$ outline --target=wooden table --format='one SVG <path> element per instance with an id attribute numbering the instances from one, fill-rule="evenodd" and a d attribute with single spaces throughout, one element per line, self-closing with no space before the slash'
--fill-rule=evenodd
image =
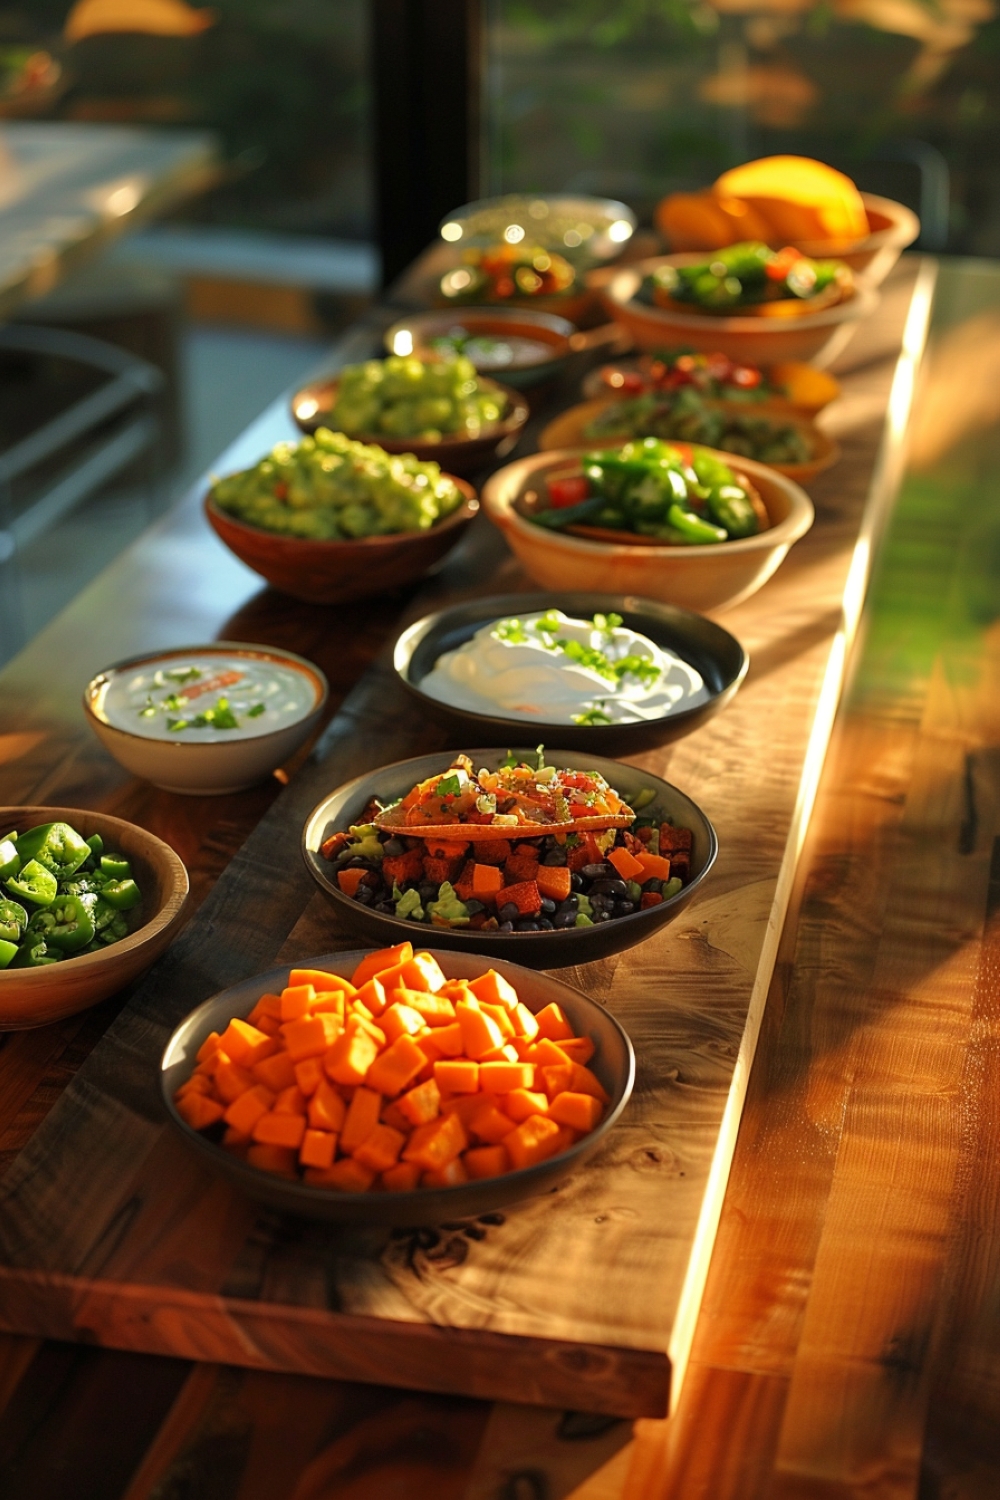
<path id="1" fill-rule="evenodd" d="M 904 587 L 915 556 L 907 543 L 894 611 L 877 611 L 810 834 L 821 860 L 799 862 L 798 923 L 787 923 L 687 1384 L 672 1422 L 643 1422 L 632 1446 L 625 1423 L 385 1390 L 8 1339 L 0 1389 L 0 1468 L 25 1495 L 55 1494 L 69 1463 L 79 1494 L 144 1496 L 203 1481 L 202 1494 L 560 1496 L 582 1483 L 581 1495 L 915 1495 L 931 1385 L 946 1395 L 946 1347 L 964 1400 L 930 1430 L 941 1476 L 965 1476 L 962 1496 L 996 1477 L 988 1351 L 990 1272 L 973 1233 L 992 1207 L 967 1168 L 987 1147 L 991 1119 L 975 1089 L 989 1046 L 989 995 L 968 982 L 978 955 L 990 843 L 989 754 L 970 771 L 958 755 L 960 799 L 931 800 L 942 746 L 989 744 L 989 725 L 967 685 L 989 659 L 988 647 L 961 622 L 961 703 L 939 683 L 928 752 L 918 722 L 931 691 L 924 657 L 896 666 L 893 631 L 907 630 Z M 246 604 L 253 587 L 234 563 L 202 583 L 203 538 L 192 507 L 143 542 L 130 560 L 8 670 L 4 701 L 25 706 L 0 742 L 5 797 L 101 804 L 168 834 L 189 861 L 201 896 L 274 792 L 187 806 L 128 782 L 78 731 L 74 696 L 86 671 L 108 659 L 126 620 L 130 648 L 212 632 L 293 644 L 331 669 L 340 696 L 393 627 L 381 605 L 360 610 L 351 658 L 329 635 L 335 612 L 302 613 L 268 595 Z M 0 1058 L 0 1126 L 8 1153 L 22 1144 L 113 1016 L 113 1005 L 60 1027 L 8 1039 Z M 949 545 L 957 577 L 988 581 L 989 532 L 972 552 L 951 541 L 954 494 L 930 504 L 925 492 L 915 538 L 931 555 L 923 579 L 945 600 Z M 953 371 L 990 348 L 981 321 L 964 345 L 945 344 L 946 376 L 937 386 L 937 450 L 921 424 L 926 470 L 947 447 Z M 949 926 L 906 921 L 921 884 L 952 899 Z M 87 1416 L 111 1398 L 122 1418 L 98 1433 Z M 175 618 L 170 569 L 184 573 L 186 619 Z M 952 856 L 946 833 L 957 812 L 970 853 Z M 950 1264 L 955 1297 L 937 1312 L 934 1299 Z M 247 438 L 245 457 L 259 453 L 263 429 Z M 882 675 L 864 674 L 875 645 Z M 945 1003 L 931 980 L 945 966 Z M 927 528 L 938 513 L 947 516 L 940 536 Z"/>

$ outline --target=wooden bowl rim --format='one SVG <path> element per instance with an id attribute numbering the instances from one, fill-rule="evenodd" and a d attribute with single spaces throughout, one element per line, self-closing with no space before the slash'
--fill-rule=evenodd
<path id="1" fill-rule="evenodd" d="M 472 449 L 476 446 L 497 443 L 522 429 L 530 414 L 530 408 L 522 393 L 489 376 L 477 376 L 481 385 L 489 390 L 502 393 L 508 404 L 508 412 L 477 435 L 443 434 L 440 439 L 424 439 L 415 436 L 395 438 L 387 434 L 348 435 L 352 440 L 380 447 L 386 452 L 395 456 L 412 452 L 416 446 L 426 450 Z M 309 382 L 294 393 L 290 404 L 292 417 L 298 427 L 311 433 L 326 424 L 316 416 L 304 420 L 311 425 L 307 428 L 297 414 L 296 407 L 301 398 L 308 395 L 314 398 L 317 392 L 334 392 L 339 384 L 339 374 L 334 374 Z"/>
<path id="2" fill-rule="evenodd" d="M 790 546 L 809 530 L 815 518 L 813 503 L 795 480 L 756 460 L 738 459 L 739 467 L 745 467 L 759 489 L 764 488 L 762 498 L 767 506 L 766 486 L 770 485 L 784 491 L 790 503 L 788 516 L 753 536 L 720 543 L 688 546 L 612 543 L 570 536 L 533 525 L 515 510 L 514 502 L 529 477 L 539 470 L 555 467 L 580 458 L 587 448 L 548 450 L 516 460 L 491 475 L 483 489 L 483 504 L 489 518 L 502 527 L 508 526 L 527 539 L 544 540 L 583 556 L 594 556 L 595 549 L 631 558 L 641 557 L 662 561 L 666 556 L 672 560 L 718 558 L 722 549 L 726 556 L 772 550 L 777 546 Z M 712 449 L 705 450 L 729 465 L 736 456 Z"/>
<path id="3" fill-rule="evenodd" d="M 265 537 L 289 550 L 305 547 L 318 547 L 336 549 L 368 548 L 373 551 L 385 550 L 440 534 L 465 524 L 473 519 L 479 511 L 480 503 L 474 487 L 459 475 L 443 474 L 458 487 L 464 497 L 462 505 L 442 520 L 423 530 L 407 531 L 350 539 L 303 538 L 268 530 L 233 516 L 219 508 L 214 501 L 211 489 L 206 492 L 204 503 L 205 512 L 220 538 L 225 541 L 222 528 L 231 528 L 238 533 L 243 531 L 251 538 Z"/>
<path id="4" fill-rule="evenodd" d="M 97 810 L 25 805 L 0 807 L 0 820 L 4 823 L 24 821 L 18 814 L 25 814 L 32 823 L 63 821 L 78 828 L 77 819 L 91 820 L 97 818 L 118 828 L 126 828 L 140 836 L 140 841 L 157 849 L 168 872 L 168 887 L 159 910 L 131 934 L 98 953 L 80 954 L 66 961 L 76 965 L 75 972 L 95 971 L 125 954 L 134 952 L 154 939 L 180 915 L 190 890 L 189 877 L 184 863 L 170 845 L 139 825 Z M 59 964 L 35 969 L 0 970 L 0 991 L 7 976 L 15 976 L 20 983 L 43 989 L 52 987 L 54 968 L 58 979 Z"/>

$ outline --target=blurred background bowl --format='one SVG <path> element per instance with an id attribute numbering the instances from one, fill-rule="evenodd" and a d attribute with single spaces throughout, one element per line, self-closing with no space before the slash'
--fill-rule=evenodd
<path id="1" fill-rule="evenodd" d="M 595 266 L 617 258 L 635 231 L 637 220 L 634 211 L 622 202 L 584 195 L 544 195 L 510 194 L 467 204 L 448 214 L 439 227 L 442 240 L 461 249 L 470 246 L 482 248 L 501 243 L 534 245 L 558 253 L 577 266 Z"/>
<path id="2" fill-rule="evenodd" d="M 570 341 L 576 330 L 573 323 L 562 317 L 526 309 L 470 307 L 464 310 L 426 312 L 412 315 L 393 324 L 384 335 L 384 344 L 389 353 L 401 355 L 415 354 L 420 359 L 440 358 L 442 352 L 433 342 L 453 337 L 493 340 L 502 347 L 509 338 L 523 339 L 545 346 L 549 352 L 519 363 L 515 345 L 508 363 L 480 362 L 475 350 L 457 349 L 468 355 L 478 372 L 487 376 L 501 374 L 507 386 L 520 390 L 528 389 L 556 375 L 563 367 L 571 351 Z"/>

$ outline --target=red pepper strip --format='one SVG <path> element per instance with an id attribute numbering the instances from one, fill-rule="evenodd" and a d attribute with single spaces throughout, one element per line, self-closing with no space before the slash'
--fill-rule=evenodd
<path id="1" fill-rule="evenodd" d="M 207 692 L 233 685 L 242 680 L 246 674 L 243 672 L 231 670 L 220 674 L 201 683 L 184 686 L 181 691 L 181 696 L 188 701 Z"/>

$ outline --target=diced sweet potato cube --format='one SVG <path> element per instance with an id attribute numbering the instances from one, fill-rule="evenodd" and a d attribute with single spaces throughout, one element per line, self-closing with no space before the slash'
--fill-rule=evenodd
<path id="1" fill-rule="evenodd" d="M 483 1055 L 480 1062 L 508 1062 L 515 1063 L 522 1060 L 515 1046 L 508 1042 L 503 1045 Z"/>
<path id="2" fill-rule="evenodd" d="M 537 850 L 529 847 L 517 846 L 506 861 L 503 868 L 504 882 L 507 886 L 523 882 L 535 880 L 539 866 L 539 855 Z"/>
<path id="3" fill-rule="evenodd" d="M 426 1056 L 410 1035 L 404 1033 L 374 1060 L 368 1071 L 365 1082 L 368 1087 L 388 1096 L 393 1096 L 401 1092 L 411 1083 L 426 1065 Z"/>
<path id="4" fill-rule="evenodd" d="M 555 1155 L 563 1151 L 580 1139 L 581 1133 L 562 1123 L 558 1128 L 558 1133 L 554 1142 L 554 1149 L 551 1154 Z"/>
<path id="5" fill-rule="evenodd" d="M 685 852 L 691 852 L 693 841 L 692 830 L 684 828 L 678 828 L 668 822 L 660 825 L 659 845 L 662 853 Z"/>
<path id="6" fill-rule="evenodd" d="M 311 1057 L 295 1065 L 295 1081 L 302 1094 L 308 1097 L 314 1093 L 325 1077 L 321 1057 Z"/>
<path id="7" fill-rule="evenodd" d="M 230 1022 L 221 1037 L 219 1050 L 224 1052 L 234 1062 L 249 1068 L 256 1060 L 255 1049 L 271 1040 L 262 1031 L 240 1018 L 234 1017 Z"/>
<path id="8" fill-rule="evenodd" d="M 393 992 L 393 1000 L 415 1011 L 423 1018 L 424 1024 L 434 1027 L 447 1025 L 455 1019 L 455 1008 L 451 999 L 445 995 L 399 988 Z"/>
<path id="9" fill-rule="evenodd" d="M 499 868 L 493 864 L 474 862 L 472 869 L 471 893 L 474 898 L 486 904 L 492 904 L 497 893 L 503 886 L 504 878 Z"/>
<path id="10" fill-rule="evenodd" d="M 400 944 L 373 952 L 361 960 L 352 976 L 352 983 L 358 991 L 370 979 L 380 974 L 382 970 L 407 962 L 413 955 L 412 943 L 407 941 Z"/>
<path id="11" fill-rule="evenodd" d="M 425 1171 L 421 1178 L 421 1186 L 425 1188 L 439 1188 L 455 1186 L 468 1181 L 468 1175 L 460 1157 L 456 1157 L 443 1168 Z"/>
<path id="12" fill-rule="evenodd" d="M 614 867 L 623 881 L 639 881 L 650 878 L 643 874 L 642 856 L 636 858 L 625 848 L 619 847 L 611 850 L 607 855 L 607 859 Z"/>
<path id="13" fill-rule="evenodd" d="M 452 881 L 453 887 L 460 900 L 468 901 L 474 898 L 473 878 L 475 865 L 473 859 L 467 859 L 464 864 L 458 876 Z"/>
<path id="14" fill-rule="evenodd" d="M 280 1022 L 275 1018 L 266 1014 L 261 1014 L 252 1024 L 256 1025 L 258 1029 L 270 1038 L 278 1037 L 280 1030 Z"/>
<path id="15" fill-rule="evenodd" d="M 253 1140 L 260 1144 L 280 1146 L 296 1150 L 300 1147 L 306 1127 L 306 1121 L 304 1115 L 279 1113 L 273 1110 L 264 1113 L 256 1122 L 251 1133 Z"/>
<path id="16" fill-rule="evenodd" d="M 230 1061 L 224 1061 L 216 1068 L 214 1076 L 214 1089 L 225 1106 L 233 1102 L 254 1085 L 255 1080 L 251 1071 Z"/>
<path id="17" fill-rule="evenodd" d="M 224 1117 L 224 1106 L 200 1092 L 191 1092 L 184 1096 L 175 1098 L 175 1107 L 187 1124 L 196 1130 L 206 1129 Z"/>
<path id="18" fill-rule="evenodd" d="M 261 1143 L 253 1143 L 247 1148 L 246 1157 L 248 1163 L 259 1169 L 292 1178 L 297 1177 L 297 1154 L 295 1150 L 277 1145 Z"/>
<path id="19" fill-rule="evenodd" d="M 598 861 L 604 857 L 598 853 L 597 860 L 594 860 L 590 850 L 585 842 L 581 842 L 567 850 L 567 867 L 571 873 L 577 873 L 589 863 Z"/>
<path id="20" fill-rule="evenodd" d="M 317 997 L 315 987 L 310 983 L 296 986 L 286 986 L 281 995 L 281 1011 L 280 1020 L 284 1023 L 300 1019 L 308 1014 Z"/>
<path id="21" fill-rule="evenodd" d="M 555 1066 L 567 1064 L 570 1060 L 568 1055 L 563 1049 L 561 1044 L 556 1043 L 545 1037 L 539 1037 L 535 1045 L 534 1060 L 541 1066 Z"/>
<path id="22" fill-rule="evenodd" d="M 538 914 L 541 909 L 541 895 L 537 882 L 533 879 L 506 885 L 497 893 L 496 900 L 498 913 L 505 905 L 512 904 L 516 906 L 520 917 L 531 917 Z"/>
<path id="23" fill-rule="evenodd" d="M 453 883 L 459 878 L 465 861 L 462 856 L 443 857 L 426 854 L 423 859 L 423 875 L 426 880 L 438 885 L 445 881 Z"/>
<path id="24" fill-rule="evenodd" d="M 359 887 L 363 883 L 368 885 L 372 884 L 370 877 L 371 872 L 365 868 L 352 866 L 340 869 L 337 873 L 337 882 L 341 891 L 349 897 L 354 897 Z"/>
<path id="25" fill-rule="evenodd" d="M 309 1168 L 303 1176 L 308 1183 L 350 1193 L 368 1191 L 375 1180 L 375 1174 L 352 1157 L 343 1157 L 327 1169 Z"/>
<path id="26" fill-rule="evenodd" d="M 483 1091 L 498 1094 L 504 1094 L 516 1089 L 530 1090 L 534 1084 L 535 1066 L 529 1063 L 504 1061 L 482 1062 L 479 1067 L 479 1086 Z"/>
<path id="27" fill-rule="evenodd" d="M 251 1071 L 255 1081 L 262 1084 L 276 1094 L 296 1081 L 295 1066 L 286 1052 L 282 1051 L 255 1064 Z"/>
<path id="28" fill-rule="evenodd" d="M 496 1023 L 504 1040 L 511 1038 L 516 1034 L 509 1010 L 504 1006 L 495 1004 L 484 1000 L 480 1000 L 480 1008 L 483 1013 L 491 1017 Z"/>
<path id="29" fill-rule="evenodd" d="M 278 1094 L 272 1107 L 274 1112 L 280 1114 L 297 1114 L 305 1117 L 307 1101 L 296 1083 Z"/>
<path id="30" fill-rule="evenodd" d="M 311 983 L 318 996 L 325 992 L 339 991 L 346 994 L 353 994 L 355 988 L 352 982 L 330 971 L 307 968 L 292 968 L 288 978 L 288 988 Z"/>
<path id="31" fill-rule="evenodd" d="M 395 883 L 402 889 L 423 879 L 424 873 L 424 856 L 420 848 L 416 847 L 396 856 L 387 856 L 383 859 L 382 868 L 383 876 L 389 888 Z M 382 970 L 391 968 L 407 960 L 399 958 L 394 961 L 390 958 L 386 958 L 377 972 L 381 974 Z M 413 956 L 411 946 L 409 956 Z M 356 974 L 354 982 L 358 982 Z M 385 950 L 390 953 L 395 950 Z"/>
<path id="32" fill-rule="evenodd" d="M 436 960 L 430 953 L 423 951 L 415 954 L 411 960 L 402 966 L 399 983 L 403 988 L 429 991 L 436 994 L 447 981 Z"/>
<path id="33" fill-rule="evenodd" d="M 373 1038 L 364 1032 L 344 1032 L 326 1053 L 324 1059 L 324 1068 L 327 1074 L 334 1082 L 347 1085 L 362 1083 L 372 1063 L 378 1054 L 379 1048 Z"/>
<path id="34" fill-rule="evenodd" d="M 594 1129 L 603 1116 L 603 1106 L 597 1098 L 587 1094 L 563 1091 L 550 1103 L 549 1118 L 576 1131 L 586 1133 Z"/>
<path id="35" fill-rule="evenodd" d="M 572 1091 L 591 1095 L 605 1104 L 610 1103 L 610 1097 L 598 1078 L 585 1066 L 573 1063 Z"/>
<path id="36" fill-rule="evenodd" d="M 361 1145 L 357 1147 L 354 1153 L 354 1160 L 378 1174 L 395 1165 L 406 1139 L 406 1134 L 384 1123 L 379 1123 Z"/>
<path id="37" fill-rule="evenodd" d="M 510 856 L 511 852 L 511 845 L 509 841 L 502 839 L 477 840 L 475 852 L 477 862 L 499 866 L 503 865 Z"/>
<path id="38" fill-rule="evenodd" d="M 476 1180 L 499 1176 L 509 1170 L 509 1159 L 505 1149 L 500 1143 L 471 1149 L 460 1158 L 470 1179 Z"/>
<path id="39" fill-rule="evenodd" d="M 310 1057 L 321 1057 L 332 1046 L 342 1032 L 339 1018 L 330 1014 L 309 1015 L 284 1024 L 282 1028 L 286 1049 L 294 1064 Z"/>
<path id="40" fill-rule="evenodd" d="M 215 1055 L 220 1048 L 220 1035 L 217 1031 L 212 1031 L 200 1046 L 196 1054 L 196 1061 L 200 1063 Z"/>
<path id="41" fill-rule="evenodd" d="M 436 1119 L 416 1129 L 403 1149 L 403 1156 L 405 1160 L 414 1162 L 426 1171 L 439 1171 L 458 1156 L 468 1145 L 467 1132 L 459 1116 L 454 1114 L 442 1114 Z"/>
<path id="42" fill-rule="evenodd" d="M 534 1016 L 538 1026 L 540 1036 L 556 1042 L 564 1038 L 571 1038 L 574 1034 L 572 1027 L 561 1007 L 553 1001 Z"/>
<path id="43" fill-rule="evenodd" d="M 519 997 L 513 984 L 493 968 L 470 982 L 469 987 L 479 1001 L 502 1007 L 513 1014 L 519 1003 Z"/>
<path id="44" fill-rule="evenodd" d="M 641 874 L 636 877 L 640 883 L 656 878 L 664 881 L 669 880 L 671 872 L 671 861 L 669 857 L 643 852 L 637 856 L 637 861 L 640 866 Z"/>
<path id="45" fill-rule="evenodd" d="M 245 1154 L 245 1148 L 250 1144 L 251 1138 L 227 1126 L 222 1139 L 222 1145 L 227 1149 Z"/>
<path id="46" fill-rule="evenodd" d="M 351 1010 L 346 1020 L 344 1029 L 347 1034 L 354 1035 L 363 1032 L 373 1039 L 379 1049 L 386 1045 L 387 1039 L 385 1032 L 370 1017 L 366 1015 L 360 1002 L 354 1001 L 351 1005 Z"/>
<path id="47" fill-rule="evenodd" d="M 410 1090 L 397 1101 L 397 1107 L 410 1126 L 417 1126 L 427 1123 L 437 1117 L 440 1112 L 441 1097 L 437 1082 L 431 1077 Z"/>
<path id="48" fill-rule="evenodd" d="M 280 994 L 266 993 L 259 998 L 255 1006 L 252 1015 L 256 1014 L 262 1017 L 266 1016 L 281 1021 L 281 1001 Z M 252 1024 L 259 1024 L 257 1020 L 252 1020 Z"/>
<path id="49" fill-rule="evenodd" d="M 542 1066 L 538 1069 L 537 1078 L 547 1097 L 550 1101 L 563 1092 L 571 1088 L 574 1081 L 574 1064 L 568 1061 L 560 1064 Z"/>
<path id="50" fill-rule="evenodd" d="M 466 1058 L 438 1060 L 434 1064 L 434 1078 L 442 1094 L 475 1094 L 479 1088 L 479 1064 Z"/>
<path id="51" fill-rule="evenodd" d="M 400 1109 L 396 1101 L 391 1101 L 384 1105 L 380 1113 L 380 1123 L 386 1124 L 401 1132 L 404 1136 L 408 1136 L 412 1128 L 412 1123 Z"/>
<path id="52" fill-rule="evenodd" d="M 213 1094 L 214 1087 L 212 1079 L 206 1074 L 195 1072 L 190 1078 L 177 1089 L 175 1096 L 178 1100 L 192 1093 L 207 1095 Z M 248 1087 L 252 1085 L 253 1081 L 252 1075 L 247 1075 L 249 1079 Z M 224 1102 L 231 1102 L 229 1099 Z M 242 1087 L 239 1091 L 243 1091 Z"/>
<path id="53" fill-rule="evenodd" d="M 512 1020 L 516 1034 L 524 1038 L 528 1041 L 532 1041 L 538 1036 L 538 1024 L 533 1013 L 523 1004 L 519 1003 L 512 1013 Z"/>
<path id="54" fill-rule="evenodd" d="M 421 1175 L 421 1170 L 416 1164 L 407 1162 L 399 1162 L 381 1175 L 381 1182 L 384 1188 L 389 1191 L 413 1191 L 418 1187 Z"/>
<path id="55" fill-rule="evenodd" d="M 456 858 L 465 854 L 469 848 L 469 842 L 465 840 L 454 840 L 441 837 L 432 837 L 424 839 L 425 846 L 429 854 L 450 858 Z"/>
<path id="56" fill-rule="evenodd" d="M 504 1038 L 496 1022 L 477 1007 L 473 1007 L 466 1002 L 460 1000 L 456 1006 L 456 1011 L 465 1053 L 469 1058 L 477 1060 L 485 1054 L 503 1045 Z"/>
<path id="57" fill-rule="evenodd" d="M 363 1004 L 373 1017 L 379 1017 L 386 1007 L 387 1001 L 385 989 L 381 982 L 376 976 L 372 976 L 357 992 L 355 1000 Z"/>
<path id="58" fill-rule="evenodd" d="M 346 1153 L 353 1153 L 368 1137 L 379 1123 L 379 1116 L 383 1102 L 380 1094 L 368 1088 L 357 1087 L 349 1106 L 340 1134 L 340 1149 Z"/>
<path id="59" fill-rule="evenodd" d="M 461 1024 L 457 1021 L 447 1026 L 435 1028 L 431 1036 L 426 1039 L 425 1046 L 429 1050 L 446 1057 L 457 1057 L 462 1054 L 464 1043 Z"/>
<path id="60" fill-rule="evenodd" d="M 336 1150 L 337 1138 L 332 1132 L 306 1128 L 299 1151 L 299 1162 L 304 1167 L 327 1168 L 332 1164 Z"/>
<path id="61" fill-rule="evenodd" d="M 325 1078 L 310 1099 L 307 1106 L 307 1117 L 311 1128 L 337 1133 L 341 1130 L 347 1111 L 345 1101 Z"/>
<path id="62" fill-rule="evenodd" d="M 449 1095 L 442 1098 L 440 1112 L 442 1116 L 453 1114 L 457 1115 L 467 1132 L 471 1129 L 471 1122 L 486 1102 L 485 1097 L 478 1091 L 473 1094 L 461 1094 Z"/>
<path id="63" fill-rule="evenodd" d="M 500 1107 L 516 1122 L 521 1122 L 534 1115 L 546 1115 L 548 1108 L 548 1100 L 545 1094 L 532 1090 L 518 1089 L 499 1097 Z"/>
<path id="64" fill-rule="evenodd" d="M 504 1139 L 504 1147 L 514 1168 L 520 1169 L 534 1165 L 554 1154 L 558 1148 L 559 1127 L 553 1120 L 541 1115 L 533 1115 L 522 1122 Z"/>
<path id="65" fill-rule="evenodd" d="M 595 1045 L 589 1037 L 579 1037 L 564 1040 L 558 1044 L 561 1050 L 574 1062 L 584 1065 L 588 1063 L 594 1055 Z"/>
<path id="66" fill-rule="evenodd" d="M 381 1027 L 388 1041 L 394 1041 L 403 1034 L 415 1035 L 424 1028 L 424 1020 L 421 1014 L 409 1006 L 398 1001 L 394 1001 L 388 1005 L 380 1019 Z"/>
<path id="67" fill-rule="evenodd" d="M 572 888 L 572 873 L 568 866 L 551 866 L 540 865 L 535 878 L 542 895 L 557 902 L 563 902 L 569 895 Z"/>
<path id="68" fill-rule="evenodd" d="M 228 1125 L 246 1135 L 250 1136 L 257 1121 L 261 1116 L 270 1110 L 276 1095 L 263 1085 L 257 1084 L 241 1095 L 225 1110 L 224 1119 Z"/>
<path id="69" fill-rule="evenodd" d="M 317 993 L 317 997 L 310 1010 L 310 1014 L 314 1016 L 323 1014 L 334 1017 L 342 1028 L 345 1018 L 348 998 L 343 990 L 328 990 Z"/>
<path id="70" fill-rule="evenodd" d="M 485 1144 L 496 1144 L 505 1138 L 515 1126 L 515 1122 L 499 1108 L 495 1101 L 485 1100 L 472 1115 L 468 1123 L 470 1131 L 477 1140 Z"/>

